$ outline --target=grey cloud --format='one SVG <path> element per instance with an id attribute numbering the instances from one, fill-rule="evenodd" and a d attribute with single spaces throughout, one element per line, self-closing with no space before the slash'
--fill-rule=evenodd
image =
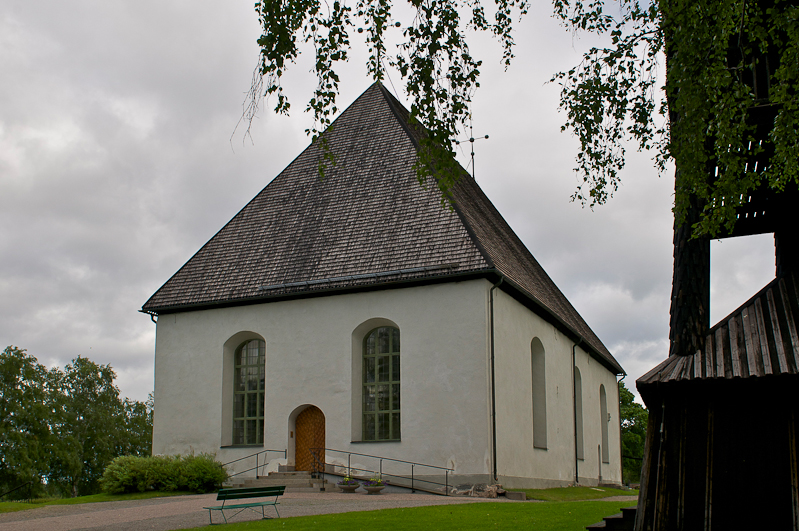
<path id="1" fill-rule="evenodd" d="M 292 67 L 284 83 L 294 105 L 291 118 L 273 116 L 267 103 L 253 125 L 253 146 L 240 128 L 231 139 L 257 56 L 258 23 L 250 4 L 211 2 L 29 2 L 12 0 L 0 20 L 0 156 L 0 348 L 12 344 L 28 349 L 45 363 L 62 365 L 79 354 L 116 367 L 122 394 L 143 400 L 152 388 L 154 325 L 137 311 L 150 295 L 310 142 L 303 132 L 312 119 L 302 111 L 315 83 L 307 56 Z M 559 132 L 564 116 L 557 113 L 557 86 L 545 83 L 554 71 L 575 64 L 587 42 L 575 40 L 551 19 L 548 4 L 536 5 L 517 33 L 517 59 L 507 73 L 499 64 L 500 46 L 480 36 L 472 48 L 484 61 L 481 85 L 473 106 L 475 133 L 492 137 L 476 144 L 478 182 L 543 266 L 629 373 L 628 383 L 666 356 L 671 266 L 671 175 L 658 179 L 646 155 L 633 155 L 617 198 L 592 213 L 568 201 L 577 181 L 574 172 L 575 139 Z M 350 63 L 341 68 L 341 109 L 368 87 L 363 50 L 356 50 Z"/>

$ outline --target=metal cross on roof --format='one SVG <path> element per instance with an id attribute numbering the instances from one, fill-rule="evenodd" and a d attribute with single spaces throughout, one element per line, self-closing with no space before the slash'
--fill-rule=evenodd
<path id="1" fill-rule="evenodd" d="M 482 137 L 475 138 L 473 134 L 473 130 L 470 124 L 470 138 L 467 140 L 455 140 L 456 146 L 463 142 L 467 142 L 467 141 L 471 143 L 471 162 L 472 176 L 475 180 L 474 148 L 474 141 L 482 139 L 488 139 L 490 135 L 486 135 Z"/>

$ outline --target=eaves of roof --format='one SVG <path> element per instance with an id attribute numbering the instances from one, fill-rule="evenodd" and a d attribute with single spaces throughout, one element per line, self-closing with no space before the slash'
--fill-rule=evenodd
<path id="1" fill-rule="evenodd" d="M 672 355 L 636 381 L 641 396 L 656 393 L 659 388 L 713 382 L 737 382 L 799 377 L 799 279 L 794 271 L 776 278 L 708 331 L 705 340 L 705 347 L 696 351 L 692 356 Z"/>

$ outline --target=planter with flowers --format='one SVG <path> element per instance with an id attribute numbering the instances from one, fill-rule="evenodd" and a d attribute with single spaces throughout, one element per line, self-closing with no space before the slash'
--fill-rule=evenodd
<path id="1" fill-rule="evenodd" d="M 343 492 L 348 493 L 354 493 L 356 489 L 358 489 L 360 485 L 358 481 L 354 479 L 347 475 L 343 480 L 337 483 L 337 485 Z"/>
<path id="2" fill-rule="evenodd" d="M 385 482 L 379 477 L 373 477 L 363 483 L 364 488 L 368 494 L 379 494 L 383 490 L 385 486 Z"/>

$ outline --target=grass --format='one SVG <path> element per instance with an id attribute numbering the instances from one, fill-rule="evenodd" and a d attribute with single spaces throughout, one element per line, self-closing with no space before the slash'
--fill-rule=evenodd
<path id="1" fill-rule="evenodd" d="M 564 488 L 538 489 L 509 489 L 511 490 L 525 492 L 528 499 L 563 502 L 568 501 L 591 500 L 599 499 L 614 496 L 638 496 L 638 490 L 626 490 L 603 487 L 566 487 Z"/>
<path id="2" fill-rule="evenodd" d="M 49 505 L 67 505 L 116 501 L 137 500 L 191 494 L 187 492 L 170 492 L 148 491 L 150 492 L 123 494 L 108 494 L 104 493 L 79 497 L 58 499 L 59 498 L 44 498 L 32 500 L 32 502 L 0 502 L 0 513 L 12 512 L 31 509 Z"/>
<path id="3" fill-rule="evenodd" d="M 350 531 L 384 529 L 401 529 L 405 531 L 440 529 L 467 531 L 534 529 L 538 531 L 575 531 L 584 530 L 586 526 L 601 521 L 603 517 L 620 512 L 622 507 L 629 506 L 629 502 L 588 501 L 584 502 L 536 503 L 498 503 L 482 502 L 469 504 L 390 509 L 265 520 L 250 521 L 219 526 L 218 529 L 226 531 L 255 530 L 307 531 L 321 529 L 329 531 Z M 204 530 L 208 527 L 198 527 L 195 531 Z"/>

